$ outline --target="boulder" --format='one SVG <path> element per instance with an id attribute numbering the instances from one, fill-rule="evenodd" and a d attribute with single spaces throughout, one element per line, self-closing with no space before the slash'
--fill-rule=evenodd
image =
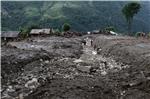
<path id="1" fill-rule="evenodd" d="M 82 72 L 90 73 L 91 67 L 92 66 L 77 66 L 77 69 Z"/>

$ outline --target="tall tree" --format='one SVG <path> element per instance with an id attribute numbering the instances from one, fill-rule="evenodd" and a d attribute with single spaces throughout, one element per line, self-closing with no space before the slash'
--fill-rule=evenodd
<path id="1" fill-rule="evenodd" d="M 126 19 L 128 26 L 128 32 L 131 33 L 131 28 L 134 15 L 138 13 L 141 7 L 142 6 L 138 3 L 134 2 L 130 3 L 129 3 L 125 5 L 122 9 L 122 12 Z"/>
<path id="2" fill-rule="evenodd" d="M 65 31 L 65 32 L 70 30 L 70 25 L 68 23 L 64 23 L 62 27 L 63 31 Z"/>

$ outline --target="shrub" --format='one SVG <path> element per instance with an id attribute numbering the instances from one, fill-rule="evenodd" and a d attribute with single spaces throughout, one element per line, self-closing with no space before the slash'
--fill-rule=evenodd
<path id="1" fill-rule="evenodd" d="M 146 34 L 142 32 L 137 32 L 135 35 L 135 37 L 146 37 Z"/>
<path id="2" fill-rule="evenodd" d="M 147 35 L 147 38 L 150 39 L 150 31 Z"/>
<path id="3" fill-rule="evenodd" d="M 65 32 L 70 30 L 70 25 L 66 23 L 62 26 L 62 30 L 65 31 Z"/>
<path id="4" fill-rule="evenodd" d="M 150 31 L 148 34 L 149 38 L 150 36 Z"/>
<path id="5" fill-rule="evenodd" d="M 60 36 L 61 36 L 61 31 L 59 29 L 55 29 L 53 32 L 53 35 Z"/>
<path id="6" fill-rule="evenodd" d="M 28 28 L 24 27 L 25 28 L 21 28 L 20 31 L 20 36 L 21 38 L 25 38 L 29 36 L 29 32 L 30 32 Z"/>
<path id="7" fill-rule="evenodd" d="M 142 32 L 136 32 L 135 35 L 135 37 L 139 37 L 139 34 Z"/>

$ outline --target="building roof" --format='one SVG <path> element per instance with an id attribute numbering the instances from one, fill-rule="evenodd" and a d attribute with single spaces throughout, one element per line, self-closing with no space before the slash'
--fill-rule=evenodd
<path id="1" fill-rule="evenodd" d="M 19 31 L 1 31 L 1 37 L 5 37 L 12 38 L 18 37 L 19 33 Z"/>
<path id="2" fill-rule="evenodd" d="M 32 29 L 30 33 L 31 34 L 49 34 L 50 33 L 50 29 Z"/>

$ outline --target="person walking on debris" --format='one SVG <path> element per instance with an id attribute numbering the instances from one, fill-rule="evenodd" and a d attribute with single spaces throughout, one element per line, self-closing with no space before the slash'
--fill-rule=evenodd
<path id="1" fill-rule="evenodd" d="M 85 38 L 82 42 L 83 45 L 87 45 L 86 44 Z"/>
<path id="2" fill-rule="evenodd" d="M 89 46 L 89 38 L 88 37 L 84 40 L 86 41 L 86 45 Z"/>

